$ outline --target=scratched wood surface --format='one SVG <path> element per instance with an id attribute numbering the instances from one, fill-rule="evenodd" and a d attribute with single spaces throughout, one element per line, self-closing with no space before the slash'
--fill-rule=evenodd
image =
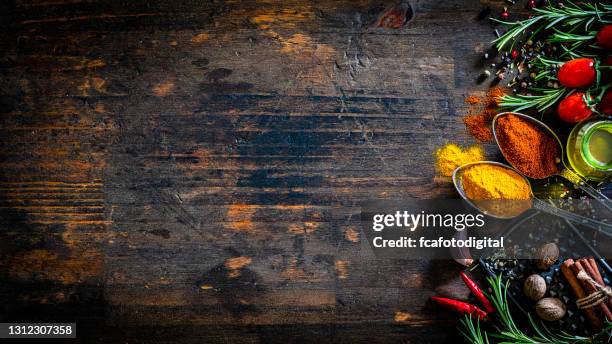
<path id="1" fill-rule="evenodd" d="M 480 54 L 493 37 L 489 24 L 476 18 L 485 4 L 475 1 L 226 1 L 111 1 L 21 0 L 0 3 L 0 321 L 77 321 L 80 340 L 90 342 L 352 342 L 442 342 L 456 340 L 455 316 L 428 305 L 427 298 L 437 292 L 465 298 L 469 294 L 456 278 L 459 267 L 451 261 L 375 260 L 358 226 L 359 202 L 370 198 L 455 197 L 449 181 L 436 177 L 432 162 L 434 149 L 447 142 L 473 144 L 462 125 L 465 95 L 487 88 L 474 82 L 480 71 Z"/>

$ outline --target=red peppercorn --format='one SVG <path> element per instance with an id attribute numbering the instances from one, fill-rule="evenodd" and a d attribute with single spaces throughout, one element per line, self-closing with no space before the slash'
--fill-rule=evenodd
<path id="1" fill-rule="evenodd" d="M 511 58 L 514 59 L 515 59 L 519 56 L 519 52 L 516 50 L 512 50 L 511 54 Z"/>
<path id="2" fill-rule="evenodd" d="M 501 18 L 501 19 L 505 20 L 509 18 L 509 12 L 508 12 L 506 7 L 504 7 L 504 9 L 500 16 Z"/>
<path id="3" fill-rule="evenodd" d="M 527 8 L 529 9 L 533 9 L 533 8 L 537 7 L 537 5 L 536 0 L 529 0 L 527 4 Z"/>

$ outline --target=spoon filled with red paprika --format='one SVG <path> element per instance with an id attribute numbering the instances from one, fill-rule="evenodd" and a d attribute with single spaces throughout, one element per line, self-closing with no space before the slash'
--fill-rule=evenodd
<path id="1" fill-rule="evenodd" d="M 533 179 L 542 179 L 557 175 L 562 177 L 575 185 L 602 204 L 607 210 L 612 211 L 612 203 L 610 199 L 587 183 L 584 179 L 570 169 L 566 168 L 563 162 L 564 152 L 560 139 L 547 125 L 538 120 L 526 115 L 518 113 L 505 112 L 496 115 L 493 121 L 493 135 L 504 157 L 513 167 L 526 176 Z"/>

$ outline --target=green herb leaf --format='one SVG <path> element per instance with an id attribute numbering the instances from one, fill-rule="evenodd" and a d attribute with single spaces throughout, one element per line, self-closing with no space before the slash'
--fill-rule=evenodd
<path id="1" fill-rule="evenodd" d="M 467 316 L 460 321 L 459 330 L 470 343 L 477 344 L 489 344 L 489 337 L 498 339 L 497 343 L 568 344 L 582 344 L 604 342 L 612 337 L 612 322 L 607 322 L 602 330 L 591 337 L 579 336 L 557 331 L 552 331 L 544 322 L 535 320 L 529 313 L 528 316 L 530 328 L 527 332 L 517 326 L 511 313 L 507 298 L 508 281 L 504 284 L 502 281 L 502 275 L 494 277 L 488 277 L 487 280 L 493 291 L 490 297 L 496 309 L 495 314 L 499 324 L 488 331 L 482 328 L 478 320 L 471 317 Z"/>

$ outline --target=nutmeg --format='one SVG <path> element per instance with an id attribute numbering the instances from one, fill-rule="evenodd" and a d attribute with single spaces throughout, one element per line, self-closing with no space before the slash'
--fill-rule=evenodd
<path id="1" fill-rule="evenodd" d="M 530 299 L 534 301 L 540 300 L 546 292 L 547 286 L 544 278 L 537 274 L 531 274 L 525 281 L 523 285 L 523 293 Z"/>
<path id="2" fill-rule="evenodd" d="M 549 298 L 544 298 L 537 302 L 536 307 L 535 305 L 536 312 L 541 319 L 548 321 L 554 321 L 559 320 L 565 316 L 566 312 L 566 307 L 564 303 L 560 299 L 556 298 L 548 297 Z"/>
<path id="3" fill-rule="evenodd" d="M 546 270 L 552 266 L 559 258 L 559 249 L 557 245 L 553 243 L 549 243 L 539 247 L 535 255 L 535 259 L 536 257 L 535 263 L 537 267 L 542 270 Z"/>

